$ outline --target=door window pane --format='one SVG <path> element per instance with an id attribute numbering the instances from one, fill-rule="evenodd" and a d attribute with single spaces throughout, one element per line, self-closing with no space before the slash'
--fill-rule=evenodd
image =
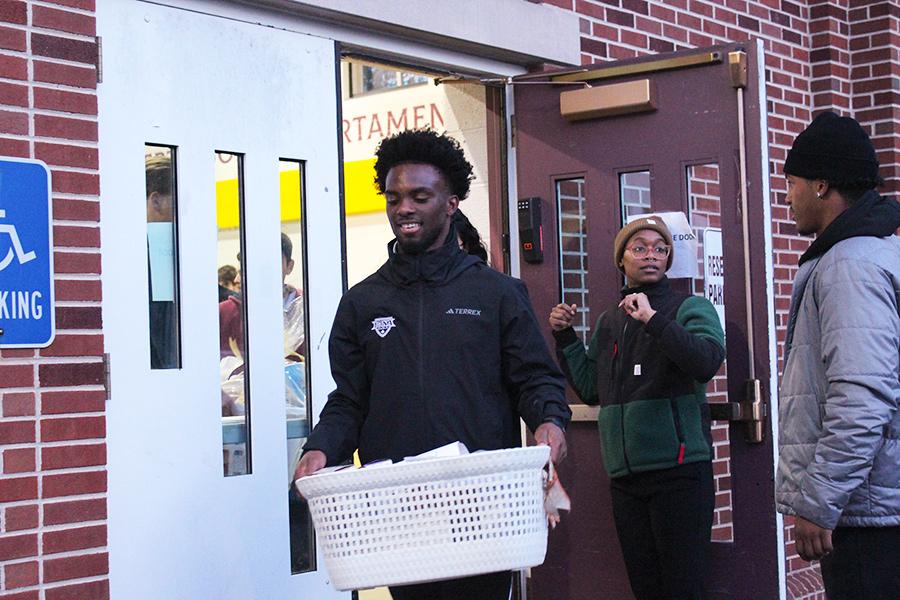
<path id="1" fill-rule="evenodd" d="M 721 249 L 721 210 L 719 168 L 717 162 L 687 166 L 686 172 L 691 224 L 698 243 L 699 277 L 693 281 L 693 293 L 707 297 L 718 309 L 724 330 L 725 317 L 723 265 Z M 712 426 L 715 497 L 715 511 L 713 520 L 712 539 L 717 542 L 734 542 L 732 514 L 731 484 L 729 450 L 729 427 L 727 422 L 713 421 Z M 716 377 L 707 384 L 707 398 L 709 402 L 727 402 L 727 364 L 723 363 Z"/>
<path id="2" fill-rule="evenodd" d="M 288 471 L 287 476 L 289 511 L 291 573 L 305 572 L 314 568 L 314 534 L 307 504 L 291 485 L 293 472 L 308 434 L 311 419 L 309 398 L 309 358 L 306 341 L 306 271 L 305 224 L 303 220 L 304 190 L 304 165 L 301 161 L 282 159 L 279 164 L 281 217 L 281 237 L 283 288 L 284 338 L 283 342 Z"/>
<path id="3" fill-rule="evenodd" d="M 244 210 L 242 155 L 224 152 L 216 152 L 216 185 L 217 251 L 220 282 L 218 290 L 219 297 L 220 371 L 223 430 L 223 467 L 225 476 L 242 475 L 251 472 L 249 369 L 246 296 L 243 292 L 246 288 L 246 273 L 241 258 L 244 254 L 245 244 L 242 226 Z M 224 275 L 231 273 L 233 268 L 235 274 L 230 286 Z"/>
<path id="4" fill-rule="evenodd" d="M 589 295 L 587 279 L 588 274 L 587 223 L 585 200 L 585 181 L 583 177 L 557 181 L 556 188 L 559 227 L 560 259 L 559 272 L 561 276 L 561 289 L 562 303 L 577 305 L 577 314 L 573 328 L 580 335 L 582 340 L 590 340 Z"/>
<path id="5" fill-rule="evenodd" d="M 146 192 L 149 310 L 149 337 L 151 369 L 176 369 L 181 367 L 178 268 L 177 189 L 175 171 L 175 147 L 145 144 L 145 174 Z"/>
<path id="6" fill-rule="evenodd" d="M 652 213 L 651 204 L 651 191 L 650 170 L 620 174 L 620 200 L 622 209 L 623 225 L 636 215 Z"/>

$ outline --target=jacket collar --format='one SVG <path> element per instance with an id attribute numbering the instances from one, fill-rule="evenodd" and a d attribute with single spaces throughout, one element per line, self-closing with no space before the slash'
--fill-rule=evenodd
<path id="1" fill-rule="evenodd" d="M 450 230 L 442 246 L 431 251 L 415 255 L 399 253 L 396 248 L 396 238 L 388 243 L 388 261 L 379 269 L 379 273 L 384 277 L 400 285 L 407 285 L 418 282 L 429 283 L 441 283 L 454 278 L 470 267 L 482 261 L 478 258 L 469 255 L 459 247 L 456 230 L 451 223 Z"/>
<path id="2" fill-rule="evenodd" d="M 625 286 L 620 291 L 620 295 L 624 298 L 627 294 L 642 293 L 647 295 L 650 300 L 671 294 L 671 291 L 669 279 L 664 275 L 659 281 L 645 285 L 633 287 Z"/>
<path id="3" fill-rule="evenodd" d="M 799 264 L 826 253 L 832 247 L 839 242 L 849 238 L 863 236 L 885 237 L 893 234 L 900 226 L 900 202 L 881 196 L 874 190 L 870 190 L 834 219 L 812 243 L 800 259 Z"/>

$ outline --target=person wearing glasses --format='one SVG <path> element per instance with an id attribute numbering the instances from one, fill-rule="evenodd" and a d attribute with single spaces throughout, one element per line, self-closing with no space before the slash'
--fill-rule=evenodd
<path id="1" fill-rule="evenodd" d="M 702 585 L 714 509 L 711 433 L 704 385 L 717 374 L 725 355 L 723 330 L 713 305 L 706 298 L 673 292 L 665 275 L 673 260 L 672 235 L 659 217 L 645 217 L 627 224 L 614 240 L 614 262 L 627 278 L 621 301 L 601 314 L 587 349 L 572 328 L 577 306 L 560 304 L 551 310 L 549 321 L 556 343 L 557 356 L 570 384 L 586 404 L 600 404 L 599 423 L 603 464 L 610 478 L 613 515 L 631 587 L 637 599 L 702 599 Z"/>

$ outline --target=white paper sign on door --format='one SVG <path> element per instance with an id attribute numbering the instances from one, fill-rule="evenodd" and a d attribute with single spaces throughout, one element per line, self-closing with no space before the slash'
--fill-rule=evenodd
<path id="1" fill-rule="evenodd" d="M 723 330 L 725 329 L 724 279 L 724 262 L 721 230 L 717 228 L 706 228 L 704 232 L 704 295 L 714 306 L 718 314 Z"/>
<path id="2" fill-rule="evenodd" d="M 674 256 L 671 268 L 667 272 L 667 277 L 671 279 L 678 278 L 695 278 L 699 276 L 697 239 L 684 212 L 659 212 L 651 214 L 639 214 L 630 216 L 626 222 L 630 222 L 636 219 L 654 216 L 658 217 L 664 221 L 673 237 L 673 247 Z"/>

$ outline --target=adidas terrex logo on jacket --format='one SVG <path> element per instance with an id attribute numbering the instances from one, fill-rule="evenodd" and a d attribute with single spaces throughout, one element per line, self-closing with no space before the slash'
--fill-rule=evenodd
<path id="1" fill-rule="evenodd" d="M 630 317 L 617 306 L 605 311 L 598 320 L 587 351 L 571 328 L 554 333 L 558 356 L 571 384 L 586 404 L 600 404 L 599 424 L 604 467 L 611 477 L 672 467 L 678 464 L 711 460 L 709 413 L 705 395 L 705 383 L 715 376 L 724 358 L 724 335 L 715 309 L 706 298 L 674 293 L 665 278 L 656 283 L 629 289 L 627 293 L 645 292 L 656 313 L 646 325 Z"/>
<path id="2" fill-rule="evenodd" d="M 564 378 L 554 362 L 539 329 L 523 283 L 489 268 L 483 261 L 460 250 L 453 230 L 442 248 L 417 256 L 389 251 L 389 260 L 375 273 L 349 290 L 342 298 L 332 328 L 329 349 L 335 386 L 304 449 L 324 451 L 330 464 L 343 462 L 358 448 L 363 463 L 379 459 L 398 460 L 459 440 L 472 450 L 520 446 L 520 415 L 532 431 L 548 419 L 565 427 L 571 414 L 564 397 Z"/>

